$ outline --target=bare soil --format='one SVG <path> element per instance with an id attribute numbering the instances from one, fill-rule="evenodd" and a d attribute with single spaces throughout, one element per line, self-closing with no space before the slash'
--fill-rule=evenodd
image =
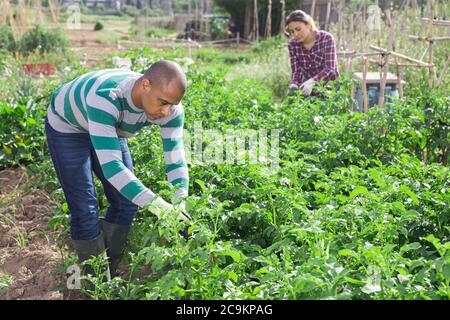
<path id="1" fill-rule="evenodd" d="M 63 299 L 63 294 L 57 289 L 64 279 L 55 272 L 61 263 L 61 255 L 55 241 L 56 233 L 61 231 L 49 229 L 48 224 L 52 212 L 51 200 L 45 192 L 38 190 L 29 190 L 30 179 L 25 170 L 20 168 L 12 168 L 0 171 L 0 299 L 35 299 L 56 300 Z"/>

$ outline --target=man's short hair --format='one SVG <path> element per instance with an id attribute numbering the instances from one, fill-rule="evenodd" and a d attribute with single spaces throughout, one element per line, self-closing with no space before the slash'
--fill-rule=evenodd
<path id="1" fill-rule="evenodd" d="M 144 78 L 150 80 L 151 84 L 156 86 L 159 88 L 166 88 L 172 81 L 176 81 L 183 95 L 186 89 L 186 77 L 181 67 L 176 63 L 172 61 L 165 60 L 161 60 L 151 65 L 149 69 L 144 73 Z"/>

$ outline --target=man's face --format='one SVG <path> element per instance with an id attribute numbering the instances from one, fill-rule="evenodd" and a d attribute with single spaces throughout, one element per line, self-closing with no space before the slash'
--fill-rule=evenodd
<path id="1" fill-rule="evenodd" d="M 301 22 L 293 21 L 288 24 L 288 33 L 289 33 L 291 37 L 300 42 L 303 42 L 311 32 L 311 26 L 308 24 Z"/>
<path id="2" fill-rule="evenodd" d="M 172 106 L 179 104 L 184 94 L 177 85 L 175 81 L 170 82 L 169 85 L 164 88 L 159 87 L 151 84 L 148 79 L 144 79 L 142 84 L 143 88 L 142 101 L 142 105 L 143 109 L 146 114 L 148 119 L 152 120 L 156 120 L 170 115 L 171 113 Z"/>

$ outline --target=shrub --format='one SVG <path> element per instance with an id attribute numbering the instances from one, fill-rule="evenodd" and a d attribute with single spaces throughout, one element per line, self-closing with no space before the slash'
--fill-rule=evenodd
<path id="1" fill-rule="evenodd" d="M 51 30 L 47 31 L 40 27 L 41 26 L 37 26 L 27 31 L 21 39 L 19 45 L 19 50 L 22 55 L 27 56 L 32 52 L 34 52 L 38 49 L 41 54 L 46 53 L 55 52 L 53 51 L 64 53 L 66 52 L 69 45 L 69 41 L 67 37 L 64 33 L 62 29 Z"/>
<path id="2" fill-rule="evenodd" d="M 10 26 L 6 25 L 1 25 L 0 28 L 0 49 L 5 49 L 11 52 L 16 50 L 17 45 L 13 34 Z"/>
<path id="3" fill-rule="evenodd" d="M 103 29 L 104 27 L 102 23 L 100 22 L 96 22 L 95 27 L 94 25 L 94 30 L 97 31 L 99 31 Z"/>
<path id="4" fill-rule="evenodd" d="M 124 14 L 125 14 L 129 16 L 138 16 L 139 14 L 139 10 L 136 8 L 132 6 L 128 5 L 124 5 L 122 8 L 123 15 Z"/>

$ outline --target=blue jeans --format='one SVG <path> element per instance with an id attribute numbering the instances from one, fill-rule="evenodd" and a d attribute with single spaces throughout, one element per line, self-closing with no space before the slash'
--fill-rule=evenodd
<path id="1" fill-rule="evenodd" d="M 70 214 L 71 236 L 73 240 L 93 240 L 100 234 L 98 209 L 98 203 L 96 195 L 92 171 L 97 176 L 103 185 L 104 191 L 110 205 L 107 210 L 105 221 L 121 225 L 130 225 L 139 207 L 127 199 L 105 179 L 88 133 L 59 133 L 51 127 L 46 119 L 45 126 L 48 146 L 53 163 L 67 202 Z M 132 159 L 128 147 L 126 138 L 119 138 L 122 152 L 123 161 L 126 167 L 133 172 Z"/>

